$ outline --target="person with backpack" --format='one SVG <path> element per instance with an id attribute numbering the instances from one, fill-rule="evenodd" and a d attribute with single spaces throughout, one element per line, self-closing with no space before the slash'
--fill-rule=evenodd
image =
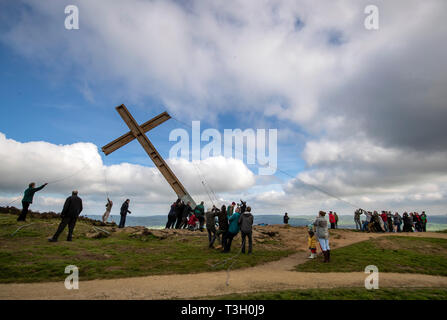
<path id="1" fill-rule="evenodd" d="M 228 218 L 229 225 L 228 230 L 224 235 L 222 239 L 222 244 L 224 248 L 223 253 L 227 253 L 230 252 L 233 238 L 238 234 L 240 230 L 239 225 L 240 210 L 241 209 L 237 208 L 234 214 Z M 224 210 L 225 214 L 227 213 Z"/>
<path id="2" fill-rule="evenodd" d="M 248 254 L 251 254 L 253 245 L 252 244 L 252 231 L 253 221 L 254 219 L 252 214 L 251 213 L 251 208 L 252 207 L 248 206 L 243 214 L 240 215 L 238 222 L 240 227 L 242 242 L 241 249 L 241 253 L 245 254 L 246 240 L 247 236 L 248 238 Z"/>

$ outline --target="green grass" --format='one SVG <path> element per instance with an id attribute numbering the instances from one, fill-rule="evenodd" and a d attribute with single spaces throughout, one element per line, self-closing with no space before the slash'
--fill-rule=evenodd
<path id="1" fill-rule="evenodd" d="M 372 290 L 368 290 L 364 288 L 337 288 L 335 289 L 301 289 L 271 292 L 264 292 L 245 294 L 236 294 L 206 298 L 217 300 L 447 300 L 447 288 L 414 288 L 396 289 L 392 288 Z"/>
<path id="2" fill-rule="evenodd" d="M 18 224 L 14 215 L 0 214 L 0 283 L 58 281 L 65 279 L 64 269 L 68 265 L 78 265 L 80 279 L 87 280 L 109 278 L 116 278 L 179 273 L 181 274 L 222 270 L 228 267 L 223 264 L 213 267 L 212 265 L 222 261 L 229 256 L 207 247 L 208 240 L 206 233 L 196 232 L 192 235 L 160 239 L 152 235 L 133 237 L 124 233 L 113 233 L 110 237 L 99 239 L 90 239 L 84 236 L 93 228 L 87 223 L 82 221 L 77 222 L 74 234 L 73 242 L 65 242 L 66 230 L 60 237 L 58 243 L 50 243 L 46 240 L 56 231 L 59 219 L 42 219 L 34 218 L 24 223 Z M 292 253 L 290 250 L 278 250 L 280 243 L 277 239 L 275 248 L 257 244 L 252 255 L 240 255 L 232 267 L 233 269 L 249 267 L 262 263 L 279 259 Z M 236 254 L 240 239 L 239 235 L 235 240 L 232 251 Z M 30 223 L 34 224 L 23 228 L 13 236 L 10 236 L 19 226 Z"/>
<path id="3" fill-rule="evenodd" d="M 331 262 L 328 264 L 322 262 L 322 257 L 320 256 L 316 259 L 297 266 L 295 271 L 308 272 L 362 272 L 366 266 L 371 265 L 377 266 L 380 272 L 414 273 L 447 276 L 447 239 L 431 238 L 424 238 L 387 236 L 380 238 L 372 239 L 337 249 L 331 251 Z"/>

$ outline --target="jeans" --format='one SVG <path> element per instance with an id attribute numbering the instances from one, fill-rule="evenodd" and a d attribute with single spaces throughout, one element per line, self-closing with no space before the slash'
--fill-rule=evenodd
<path id="1" fill-rule="evenodd" d="M 367 229 L 369 222 L 367 221 L 366 220 L 363 224 L 362 231 L 367 231 Z"/>
<path id="2" fill-rule="evenodd" d="M 216 239 L 216 233 L 217 233 L 215 228 L 207 228 L 209 242 L 209 246 L 210 248 L 214 246 L 213 245 Z"/>
<path id="3" fill-rule="evenodd" d="M 318 240 L 320 244 L 320 248 L 321 246 L 322 251 L 326 251 L 330 250 L 329 244 L 329 240 L 327 239 L 318 239 Z"/>
<path id="4" fill-rule="evenodd" d="M 22 211 L 18 218 L 17 217 L 17 221 L 24 221 L 26 220 L 26 216 L 28 212 L 28 207 L 29 209 L 30 204 L 31 203 L 22 201 Z"/>
<path id="5" fill-rule="evenodd" d="M 248 253 L 250 254 L 252 251 L 252 232 L 246 233 L 241 231 L 242 242 L 241 251 L 243 253 L 245 253 L 245 251 L 246 237 L 248 237 Z"/>
<path id="6" fill-rule="evenodd" d="M 204 227 L 205 218 L 202 216 L 198 216 L 199 223 L 199 227 L 200 231 L 203 231 Z"/>
<path id="7" fill-rule="evenodd" d="M 360 222 L 360 220 L 354 220 L 356 225 L 356 230 L 362 230 L 362 226 Z"/>

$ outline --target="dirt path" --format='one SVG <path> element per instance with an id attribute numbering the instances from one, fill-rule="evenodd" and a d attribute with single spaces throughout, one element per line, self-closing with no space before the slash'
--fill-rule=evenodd
<path id="1" fill-rule="evenodd" d="M 286 258 L 255 267 L 231 271 L 229 275 L 229 286 L 226 285 L 228 275 L 226 271 L 181 275 L 170 275 L 104 280 L 80 281 L 79 290 L 66 290 L 63 282 L 20 284 L 0 284 L 0 299 L 149 299 L 190 298 L 204 296 L 213 296 L 225 294 L 303 288 L 363 287 L 366 275 L 362 272 L 346 273 L 306 273 L 289 271 L 295 266 L 306 261 L 307 252 L 299 252 Z M 384 287 L 447 287 L 447 277 L 412 274 L 381 273 L 379 286 Z M 337 230 L 336 236 L 331 239 L 332 247 L 340 247 L 371 238 L 379 237 L 391 234 L 368 234 Z M 426 237 L 447 238 L 447 234 L 426 232 L 422 233 L 408 234 L 414 237 Z"/>

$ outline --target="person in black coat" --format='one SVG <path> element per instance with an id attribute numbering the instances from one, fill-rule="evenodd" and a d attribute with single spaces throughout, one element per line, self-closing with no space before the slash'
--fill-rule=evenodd
<path id="1" fill-rule="evenodd" d="M 182 223 L 182 217 L 183 211 L 186 205 L 185 205 L 183 201 L 179 201 L 177 206 L 176 207 L 176 219 L 177 219 L 175 227 L 176 229 L 180 229 L 180 227 Z"/>
<path id="2" fill-rule="evenodd" d="M 171 206 L 170 210 L 168 214 L 168 220 L 165 229 L 174 228 L 176 220 L 176 207 L 178 202 L 174 202 Z"/>
<path id="3" fill-rule="evenodd" d="M 51 242 L 56 242 L 59 236 L 68 224 L 68 232 L 67 241 L 72 241 L 72 237 L 74 228 L 78 217 L 81 212 L 82 212 L 83 208 L 82 203 L 82 199 L 78 195 L 78 191 L 72 191 L 72 196 L 68 197 L 65 202 L 63 209 L 61 213 L 62 220 L 59 225 L 57 230 L 53 237 L 48 240 Z"/>
<path id="4" fill-rule="evenodd" d="M 128 209 L 130 201 L 130 199 L 126 199 L 126 200 L 122 205 L 120 211 L 120 215 L 121 217 L 119 225 L 119 228 L 124 228 L 126 220 L 127 213 L 131 213 L 130 209 L 129 211 Z"/>
<path id="5" fill-rule="evenodd" d="M 188 221 L 189 216 L 192 214 L 193 210 L 191 206 L 191 203 L 188 201 L 186 205 L 184 206 L 182 215 L 182 219 L 181 224 L 179 228 L 182 229 L 180 228 L 186 229 L 188 225 L 187 223 Z"/>

